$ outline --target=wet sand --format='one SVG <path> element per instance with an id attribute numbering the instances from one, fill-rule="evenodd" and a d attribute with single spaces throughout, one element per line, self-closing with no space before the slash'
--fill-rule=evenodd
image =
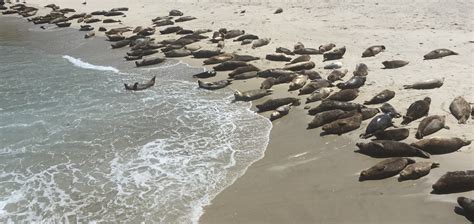
<path id="1" fill-rule="evenodd" d="M 199 19 L 179 24 L 190 29 L 211 28 L 245 29 L 249 33 L 272 38 L 270 45 L 255 49 L 227 40 L 224 51 L 263 57 L 280 46 L 292 49 L 294 44 L 299 41 L 310 47 L 316 48 L 320 45 L 332 42 L 339 46 L 346 46 L 347 52 L 341 61 L 349 73 L 344 79 L 348 79 L 356 64 L 362 62 L 369 66 L 369 75 L 366 83 L 355 102 L 361 103 L 386 88 L 396 91 L 396 97 L 390 101 L 403 115 L 411 103 L 429 95 L 432 99 L 430 114 L 447 115 L 447 124 L 452 129 L 439 131 L 431 136 L 444 136 L 474 139 L 473 120 L 469 120 L 467 125 L 459 125 L 449 111 L 449 105 L 454 97 L 462 94 L 469 102 L 474 102 L 472 77 L 474 52 L 473 45 L 473 3 L 469 1 L 441 2 L 435 1 L 391 1 L 387 2 L 367 1 L 327 1 L 316 4 L 287 3 L 283 1 L 242 3 L 219 3 L 188 1 L 170 1 L 155 7 L 156 2 L 149 0 L 115 2 L 111 0 L 88 2 L 86 7 L 73 0 L 55 1 L 36 0 L 30 3 L 42 5 L 53 2 L 63 6 L 86 12 L 124 6 L 131 7 L 126 18 L 121 18 L 127 26 L 150 25 L 153 17 L 166 15 L 170 9 L 179 9 L 187 15 L 195 16 Z M 306 130 L 307 123 L 313 118 L 307 115 L 302 106 L 293 108 L 288 116 L 274 122 L 271 138 L 264 158 L 251 166 L 243 176 L 214 199 L 201 218 L 200 223 L 467 223 L 466 219 L 453 212 L 456 196 L 474 197 L 474 192 L 444 195 L 430 194 L 432 184 L 447 171 L 474 169 L 474 146 L 470 145 L 452 154 L 434 156 L 429 160 L 441 163 L 440 168 L 435 169 L 427 176 L 415 181 L 397 182 L 396 177 L 378 181 L 358 182 L 358 173 L 381 160 L 354 153 L 359 134 L 363 132 L 368 121 L 363 122 L 362 128 L 340 137 L 334 136 L 319 137 L 320 129 Z M 440 89 L 426 90 L 402 90 L 403 85 L 430 78 L 447 78 L 444 84 Z M 459 56 L 451 56 L 437 60 L 423 61 L 423 55 L 437 48 L 448 48 L 459 53 Z M 360 58 L 362 51 L 375 44 L 384 44 L 388 49 L 375 57 Z M 407 60 L 411 63 L 401 69 L 383 70 L 381 61 L 394 59 Z M 253 79 L 245 81 L 235 81 L 231 88 L 246 90 L 258 88 L 262 79 Z M 281 96 L 297 96 L 296 92 L 287 92 L 288 84 L 274 86 L 275 94 L 259 100 L 253 104 Z M 261 60 L 251 63 L 262 69 L 282 67 L 283 63 Z M 321 68 L 330 62 L 322 63 L 322 55 L 314 55 L 312 60 L 323 77 L 329 72 Z M 408 125 L 412 135 L 404 142 L 413 142 L 419 120 Z M 186 62 L 196 66 L 201 64 L 201 60 L 182 58 Z M 227 73 L 220 72 L 213 80 L 227 78 Z M 284 13 L 276 15 L 272 13 L 278 7 L 283 7 Z M 199 42 L 203 48 L 214 48 L 206 42 Z M 157 40 L 173 38 L 174 35 L 163 37 L 156 35 Z M 395 124 L 400 125 L 401 119 L 396 119 Z M 115 28 L 122 25 L 107 25 Z M 311 103 L 312 108 L 319 103 Z"/>

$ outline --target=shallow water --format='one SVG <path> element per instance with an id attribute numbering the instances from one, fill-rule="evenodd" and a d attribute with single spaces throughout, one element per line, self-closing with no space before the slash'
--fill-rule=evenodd
<path id="1" fill-rule="evenodd" d="M 88 42 L 75 30 L 54 30 L 41 31 L 19 20 L 1 18 L 0 23 L 0 76 L 2 80 L 0 86 L 0 222 L 129 222 L 194 223 L 202 213 L 202 207 L 245 171 L 249 165 L 262 157 L 268 141 L 271 122 L 249 110 L 249 103 L 231 103 L 233 92 L 227 89 L 212 92 L 200 89 L 190 77 L 203 69 L 189 67 L 183 63 L 171 61 L 160 67 L 137 69 L 117 63 L 119 56 L 104 56 L 106 52 L 99 50 L 99 40 Z M 123 83 L 144 82 L 153 76 L 157 75 L 157 83 L 153 88 L 139 92 L 124 91 Z"/>

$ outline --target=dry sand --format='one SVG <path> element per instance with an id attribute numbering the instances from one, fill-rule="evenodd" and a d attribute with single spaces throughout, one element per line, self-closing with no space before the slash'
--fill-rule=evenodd
<path id="1" fill-rule="evenodd" d="M 241 46 L 231 41 L 226 42 L 225 51 L 264 57 L 280 46 L 292 49 L 297 40 L 314 49 L 323 44 L 331 42 L 348 49 L 341 61 L 351 74 L 357 62 L 366 63 L 370 69 L 368 79 L 359 96 L 355 101 L 360 103 L 386 88 L 396 91 L 396 97 L 389 102 L 403 114 L 412 102 L 428 96 L 432 98 L 430 114 L 446 115 L 450 130 L 442 130 L 431 136 L 450 136 L 474 139 L 473 120 L 469 120 L 467 125 L 458 125 L 453 116 L 449 114 L 449 104 L 455 96 L 462 95 L 470 102 L 474 102 L 473 88 L 474 56 L 473 40 L 474 3 L 470 1 L 333 1 L 182 1 L 128 0 L 123 1 L 105 0 L 89 1 L 84 7 L 79 0 L 29 0 L 31 4 L 42 5 L 52 3 L 86 12 L 125 6 L 130 8 L 126 18 L 120 18 L 124 24 L 131 26 L 149 26 L 153 17 L 166 15 L 170 9 L 178 9 L 199 19 L 179 24 L 188 29 L 211 28 L 243 29 L 247 32 L 272 39 L 269 45 L 253 50 L 249 45 Z M 466 219 L 453 213 L 456 196 L 474 197 L 474 192 L 445 195 L 430 195 L 432 184 L 443 174 L 448 171 L 474 169 L 474 146 L 470 145 L 457 152 L 448 155 L 432 156 L 431 160 L 441 163 L 441 167 L 434 170 L 427 176 L 415 181 L 397 182 L 396 178 L 374 181 L 358 182 L 358 173 L 381 160 L 354 153 L 359 134 L 363 132 L 368 121 L 359 129 L 347 135 L 319 137 L 320 129 L 306 130 L 306 125 L 311 119 L 301 105 L 293 109 L 288 116 L 274 122 L 271 139 L 264 158 L 251 166 L 244 175 L 214 199 L 201 218 L 200 223 L 467 223 Z M 424 79 L 446 77 L 444 85 L 440 89 L 426 90 L 402 90 L 403 85 Z M 448 48 L 461 54 L 437 60 L 423 61 L 423 55 L 436 48 Z M 375 57 L 361 58 L 361 53 L 369 46 L 383 43 L 388 49 Z M 392 59 L 408 60 L 411 64 L 399 69 L 383 70 L 381 62 Z M 246 81 L 237 81 L 230 87 L 242 90 L 258 88 L 262 79 L 254 79 Z M 260 60 L 253 63 L 262 69 L 280 67 L 284 64 Z M 287 85 L 278 85 L 274 96 L 296 96 L 295 92 L 287 93 Z M 324 75 L 322 56 L 316 55 L 311 58 L 316 64 L 316 69 Z M 412 142 L 419 120 L 408 125 L 412 137 L 405 142 Z M 199 66 L 202 60 L 183 58 L 185 62 Z M 280 6 L 285 10 L 282 14 L 274 15 L 273 11 Z M 200 42 L 202 48 L 213 48 L 209 43 Z M 226 73 L 220 73 L 213 80 L 226 78 Z M 162 38 L 157 35 L 157 40 L 173 38 L 173 34 Z M 255 101 L 261 103 L 270 97 Z M 121 25 L 107 25 L 114 28 Z"/>

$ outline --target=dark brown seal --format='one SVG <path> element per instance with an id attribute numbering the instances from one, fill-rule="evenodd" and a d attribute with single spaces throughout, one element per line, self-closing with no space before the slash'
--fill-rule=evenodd
<path id="1" fill-rule="evenodd" d="M 376 180 L 383 179 L 395 176 L 396 175 L 406 167 L 407 165 L 415 163 L 415 160 L 408 158 L 403 158 L 397 157 L 399 158 L 394 158 L 386 159 L 378 163 L 370 168 L 366 170 L 363 170 L 360 174 L 359 181 L 372 180 Z"/>
<path id="2" fill-rule="evenodd" d="M 431 99 L 430 97 L 426 97 L 422 100 L 420 100 L 416 101 L 410 105 L 405 116 L 403 116 L 403 120 L 401 124 L 405 125 L 424 116 L 427 116 L 429 112 L 430 107 Z"/>

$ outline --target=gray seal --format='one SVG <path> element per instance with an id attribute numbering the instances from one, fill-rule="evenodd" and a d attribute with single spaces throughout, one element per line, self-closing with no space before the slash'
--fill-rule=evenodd
<path id="1" fill-rule="evenodd" d="M 436 59 L 452 55 L 457 55 L 459 54 L 451 50 L 447 49 L 437 49 L 430 52 L 423 56 L 425 60 Z"/>
<path id="2" fill-rule="evenodd" d="M 345 53 L 346 51 L 346 49 L 344 45 L 343 47 L 334 49 L 330 51 L 324 53 L 323 56 L 323 61 L 334 60 L 341 59 Z"/>
<path id="3" fill-rule="evenodd" d="M 293 64 L 287 65 L 282 69 L 294 71 L 303 70 L 309 70 L 314 68 L 315 67 L 315 63 L 311 61 L 307 61 L 305 62 L 301 62 Z"/>
<path id="4" fill-rule="evenodd" d="M 266 60 L 273 61 L 286 61 L 288 62 L 292 60 L 291 58 L 286 56 L 283 54 L 267 54 L 265 58 Z"/>
<path id="5" fill-rule="evenodd" d="M 152 58 L 146 58 L 140 61 L 135 61 L 136 66 L 139 67 L 153 65 L 161 63 L 165 61 L 166 59 L 159 57 L 154 57 Z"/>
<path id="6" fill-rule="evenodd" d="M 377 104 L 384 103 L 390 100 L 395 97 L 395 93 L 396 92 L 386 89 L 376 95 L 371 99 L 369 101 L 365 101 L 364 104 L 365 105 Z"/>
<path id="7" fill-rule="evenodd" d="M 444 82 L 444 78 L 440 79 L 430 79 L 414 83 L 415 84 L 407 85 L 403 85 L 403 88 L 406 89 L 431 89 L 438 88 L 442 86 Z"/>
<path id="8" fill-rule="evenodd" d="M 411 157 L 415 157 L 430 158 L 429 154 L 421 150 L 406 143 L 396 141 L 386 140 L 376 140 L 371 142 L 365 143 L 356 143 L 356 146 L 360 149 L 356 151 L 356 152 L 370 156 L 376 158 L 399 157 L 404 157 L 402 156 Z"/>
<path id="9" fill-rule="evenodd" d="M 474 200 L 464 197 L 458 197 L 457 200 L 457 202 L 460 207 L 461 208 L 456 207 L 455 210 L 456 213 L 462 215 L 466 217 L 469 221 L 474 222 Z"/>
<path id="10" fill-rule="evenodd" d="M 362 138 L 366 139 L 373 136 L 375 133 L 383 131 L 388 128 L 394 126 L 392 119 L 394 117 L 390 114 L 383 114 L 375 117 L 371 120 L 366 129 L 365 133 L 360 135 L 360 138 Z"/>
<path id="11" fill-rule="evenodd" d="M 353 73 L 354 76 L 367 76 L 368 74 L 368 66 L 366 64 L 362 63 L 358 63 L 356 66 L 356 67 Z"/>
<path id="12" fill-rule="evenodd" d="M 376 140 L 387 140 L 400 141 L 405 139 L 409 137 L 409 129 L 405 128 L 396 128 L 394 129 L 386 129 L 386 130 L 374 133 L 374 135 L 376 138 Z"/>
<path id="13" fill-rule="evenodd" d="M 432 185 L 433 193 L 437 194 L 454 193 L 470 191 L 474 190 L 474 170 L 469 170 L 465 171 L 458 171 L 448 172 L 438 179 L 436 183 Z"/>
<path id="14" fill-rule="evenodd" d="M 400 123 L 403 125 L 409 124 L 409 123 L 422 117 L 428 115 L 430 107 L 431 99 L 430 97 L 426 97 L 422 100 L 420 100 L 416 101 L 410 105 L 405 116 L 403 116 L 403 121 Z"/>
<path id="15" fill-rule="evenodd" d="M 199 89 L 200 88 L 201 88 L 209 90 L 215 90 L 223 88 L 229 85 L 230 85 L 232 80 L 223 80 L 212 82 L 204 82 L 200 80 L 198 80 Z"/>
<path id="16" fill-rule="evenodd" d="M 333 70 L 328 74 L 327 79 L 328 80 L 331 82 L 335 82 L 341 80 L 347 74 L 348 70 L 346 69 L 336 69 L 334 70 Z"/>
<path id="17" fill-rule="evenodd" d="M 366 78 L 365 76 L 352 76 L 348 81 L 341 83 L 337 83 L 336 87 L 337 86 L 340 89 L 354 89 L 359 88 L 365 84 Z"/>
<path id="18" fill-rule="evenodd" d="M 276 80 L 277 79 L 273 77 L 269 77 L 265 79 L 261 84 L 260 89 L 269 89 L 275 84 Z"/>
<path id="19" fill-rule="evenodd" d="M 337 46 L 333 43 L 329 43 L 329 44 L 320 45 L 319 48 L 318 48 L 321 53 L 323 53 L 331 50 L 335 47 Z"/>
<path id="20" fill-rule="evenodd" d="M 258 77 L 257 72 L 258 71 L 248 71 L 250 72 L 246 72 L 239 74 L 238 74 L 234 76 L 233 77 L 234 80 L 242 80 Z"/>
<path id="21" fill-rule="evenodd" d="M 227 71 L 234 70 L 240 67 L 243 67 L 248 66 L 247 62 L 241 61 L 225 61 L 213 67 L 214 70 L 217 71 Z"/>
<path id="22" fill-rule="evenodd" d="M 346 111 L 359 110 L 365 106 L 362 105 L 357 103 L 349 102 L 344 102 L 329 100 L 324 100 L 316 107 L 312 108 L 308 111 L 309 115 L 314 115 L 319 113 L 322 112 L 330 110 L 339 109 Z"/>
<path id="23" fill-rule="evenodd" d="M 237 90 L 234 93 L 235 101 L 252 101 L 263 97 L 268 95 L 272 94 L 273 90 L 269 89 L 256 89 L 247 91 L 242 92 Z"/>
<path id="24" fill-rule="evenodd" d="M 371 57 L 376 55 L 382 52 L 386 49 L 384 45 L 375 45 L 368 48 L 362 53 L 362 57 Z"/>
<path id="25" fill-rule="evenodd" d="M 457 119 L 459 124 L 465 124 L 467 120 L 468 120 L 470 115 L 473 111 L 470 104 L 461 96 L 457 96 L 451 103 L 449 108 L 454 117 Z"/>
<path id="26" fill-rule="evenodd" d="M 311 56 L 309 55 L 303 55 L 299 56 L 290 61 L 287 65 L 294 64 L 302 62 L 305 62 L 311 60 Z"/>
<path id="27" fill-rule="evenodd" d="M 189 50 L 185 49 L 175 49 L 165 52 L 164 53 L 165 56 L 168 57 L 185 57 L 190 55 L 193 53 Z"/>
<path id="28" fill-rule="evenodd" d="M 304 86 L 303 88 L 299 89 L 299 93 L 298 95 L 310 94 L 319 89 L 325 87 L 329 87 L 333 85 L 327 80 L 323 79 L 315 79 L 317 80 L 313 80 Z"/>
<path id="29" fill-rule="evenodd" d="M 385 61 L 381 63 L 385 66 L 385 69 L 390 69 L 399 68 L 405 66 L 410 63 L 408 61 L 400 60 L 393 60 L 389 61 Z"/>
<path id="30" fill-rule="evenodd" d="M 270 99 L 261 104 L 256 105 L 256 109 L 257 108 L 259 112 L 263 112 L 271 110 L 274 110 L 279 107 L 285 105 L 290 104 L 296 106 L 300 105 L 300 101 L 298 98 L 292 97 L 283 97 L 285 98 Z"/>
<path id="31" fill-rule="evenodd" d="M 254 40 L 252 45 L 252 49 L 253 49 L 264 46 L 269 44 L 271 40 L 270 38 L 261 38 L 263 39 Z"/>
<path id="32" fill-rule="evenodd" d="M 330 123 L 339 119 L 346 118 L 352 115 L 353 117 L 354 113 L 352 112 L 345 111 L 343 110 L 337 109 L 335 110 L 331 110 L 319 113 L 315 115 L 313 119 L 308 125 L 307 129 L 311 129 L 320 127 L 326 124 Z"/>
<path id="33" fill-rule="evenodd" d="M 306 100 L 306 104 L 313 102 L 315 102 L 326 99 L 330 94 L 333 90 L 330 88 L 325 87 L 314 91 Z"/>
<path id="34" fill-rule="evenodd" d="M 439 167 L 440 164 L 435 162 L 415 162 L 417 163 L 410 164 L 407 166 L 400 172 L 399 181 L 409 180 L 413 180 L 418 179 L 429 174 L 431 170 L 431 169 Z"/>
<path id="35" fill-rule="evenodd" d="M 359 181 L 372 180 L 378 180 L 387 178 L 392 177 L 396 175 L 406 167 L 407 165 L 415 163 L 415 160 L 408 158 L 389 158 L 391 159 L 386 159 L 380 162 L 366 170 L 363 170 L 360 174 Z"/>
<path id="36" fill-rule="evenodd" d="M 346 90 L 341 90 L 329 96 L 327 99 L 332 100 L 345 102 L 354 100 L 355 99 L 358 97 L 359 91 L 358 89 L 344 89 Z"/>
<path id="37" fill-rule="evenodd" d="M 155 85 L 155 81 L 156 77 L 155 75 L 152 79 L 147 82 L 143 84 L 140 84 L 137 82 L 132 85 L 124 84 L 126 90 L 129 90 L 138 91 L 147 89 Z"/>
<path id="38" fill-rule="evenodd" d="M 425 136 L 432 134 L 444 128 L 445 129 L 449 129 L 449 127 L 445 125 L 445 116 L 432 115 L 425 118 L 420 122 L 416 135 L 416 139 L 421 139 Z"/>
<path id="39" fill-rule="evenodd" d="M 293 91 L 301 88 L 305 85 L 308 80 L 308 77 L 305 75 L 298 75 L 293 79 L 289 85 L 289 91 Z"/>
<path id="40" fill-rule="evenodd" d="M 413 146 L 431 154 L 435 155 L 451 153 L 456 151 L 463 147 L 471 144 L 471 141 L 455 137 L 431 137 L 433 138 L 423 139 L 411 144 Z"/>
<path id="41" fill-rule="evenodd" d="M 196 58 L 208 58 L 219 55 L 222 53 L 220 49 L 215 49 L 217 50 L 199 50 L 192 52 L 193 57 Z"/>
<path id="42" fill-rule="evenodd" d="M 288 55 L 295 55 L 291 50 L 283 47 L 279 47 L 277 48 L 276 48 L 275 52 L 278 53 L 282 53 Z"/>
<path id="43" fill-rule="evenodd" d="M 332 134 L 342 135 L 343 134 L 357 129 L 360 127 L 362 120 L 362 114 L 360 113 L 355 113 L 353 116 L 345 118 L 339 119 L 330 123 L 323 125 L 322 130 L 325 131 L 320 134 L 322 136 Z"/>
<path id="44" fill-rule="evenodd" d="M 398 112 L 392 105 L 388 103 L 384 103 L 380 108 L 380 110 L 384 113 L 391 113 L 395 115 L 395 118 L 399 118 L 402 117 L 400 113 L 398 113 Z"/>
<path id="45" fill-rule="evenodd" d="M 229 77 L 232 78 L 237 75 L 248 72 L 253 72 L 251 71 L 259 72 L 260 70 L 259 68 L 251 64 L 249 64 L 246 66 L 238 67 L 228 74 Z"/>
<path id="46" fill-rule="evenodd" d="M 272 113 L 270 117 L 270 120 L 273 121 L 282 117 L 288 114 L 291 108 L 291 104 L 287 104 L 289 105 L 284 105 L 279 107 L 273 112 Z"/>

